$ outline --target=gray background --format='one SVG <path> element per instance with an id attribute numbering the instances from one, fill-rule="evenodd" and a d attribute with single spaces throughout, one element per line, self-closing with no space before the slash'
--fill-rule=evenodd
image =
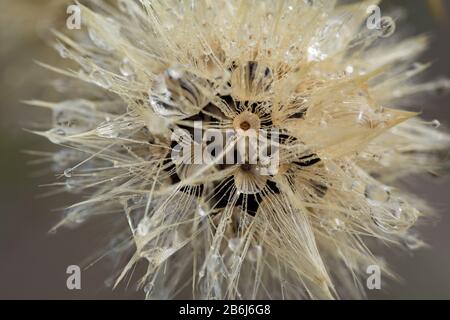
<path id="1" fill-rule="evenodd" d="M 104 281 L 111 272 L 112 262 L 108 257 L 82 273 L 82 291 L 70 291 L 66 289 L 66 266 L 73 264 L 83 264 L 97 249 L 106 246 L 113 230 L 112 221 L 105 219 L 96 219 L 75 230 L 66 230 L 50 235 L 47 231 L 61 218 L 58 209 L 68 204 L 74 198 L 57 196 L 44 198 L 36 198 L 45 191 L 37 185 L 55 181 L 52 173 L 35 176 L 43 167 L 30 166 L 27 162 L 34 158 L 20 152 L 24 150 L 52 150 L 51 146 L 42 139 L 21 130 L 48 116 L 45 112 L 20 104 L 20 100 L 52 97 L 45 84 L 55 76 L 33 63 L 33 59 L 52 62 L 58 58 L 45 43 L 49 36 L 45 31 L 47 25 L 61 23 L 65 16 L 65 8 L 57 4 L 50 10 L 47 6 L 49 2 L 60 3 L 52 0 L 0 0 L 0 162 L 0 298 L 5 299 L 88 299 L 143 298 L 142 293 L 136 292 L 133 279 L 128 287 L 124 284 L 114 291 L 104 285 Z M 416 177 L 409 182 L 408 188 L 424 198 L 437 209 L 439 216 L 420 228 L 423 237 L 432 247 L 409 254 L 395 249 L 386 251 L 386 258 L 397 272 L 402 275 L 404 281 L 384 283 L 381 291 L 368 293 L 371 298 L 399 299 L 403 298 L 450 299 L 450 215 L 449 178 Z M 435 61 L 427 77 L 450 76 L 450 64 L 449 25 L 432 14 L 427 0 L 410 1 L 386 1 L 381 9 L 388 9 L 393 5 L 401 5 L 407 9 L 409 32 L 416 33 L 427 31 L 433 34 L 432 47 L 420 61 Z M 418 102 L 414 105 L 415 109 L 423 112 L 423 117 L 430 120 L 440 119 L 445 129 L 450 122 L 449 95 Z M 450 2 L 445 0 L 447 17 Z"/>

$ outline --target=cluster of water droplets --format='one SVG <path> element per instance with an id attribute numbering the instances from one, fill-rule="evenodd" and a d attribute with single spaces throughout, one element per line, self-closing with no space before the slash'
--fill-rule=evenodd
<path id="1" fill-rule="evenodd" d="M 80 99 L 76 100 L 67 100 L 54 105 L 52 108 L 53 118 L 53 128 L 46 132 L 46 136 L 55 144 L 59 144 L 65 141 L 66 137 L 86 132 L 95 128 L 98 120 L 93 114 L 95 114 L 95 106 L 88 101 Z"/>
<path id="2" fill-rule="evenodd" d="M 420 213 L 415 208 L 399 197 L 392 194 L 388 188 L 384 186 L 375 184 L 368 184 L 365 189 L 365 196 L 371 205 L 371 217 L 374 223 L 383 231 L 387 233 L 396 232 L 402 230 L 406 230 L 414 224 Z"/>
<path id="3" fill-rule="evenodd" d="M 202 93 L 201 90 L 206 88 L 207 84 L 197 77 L 187 71 L 181 66 L 172 66 L 156 77 L 149 91 L 149 103 L 155 113 L 163 117 L 174 118 L 191 116 L 199 112 L 206 104 L 205 98 Z"/>

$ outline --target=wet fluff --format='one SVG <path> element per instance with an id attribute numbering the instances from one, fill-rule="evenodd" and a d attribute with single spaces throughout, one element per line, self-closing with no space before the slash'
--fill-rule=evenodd
<path id="1" fill-rule="evenodd" d="M 423 201 L 402 191 L 399 181 L 414 174 L 423 173 L 440 174 L 448 169 L 449 136 L 435 122 L 427 123 L 416 113 L 401 109 L 411 98 L 425 91 L 441 91 L 450 87 L 448 79 L 422 84 L 413 78 L 428 66 L 414 62 L 427 45 L 427 37 L 396 38 L 398 33 L 385 37 L 395 26 L 371 30 L 366 27 L 367 8 L 373 1 L 342 4 L 331 1 L 208 0 L 121 1 L 94 1 L 89 7 L 82 7 L 82 30 L 75 35 L 63 30 L 56 32 L 58 48 L 76 67 L 64 70 L 46 66 L 63 75 L 71 95 L 55 102 L 33 101 L 28 103 L 52 109 L 52 127 L 39 133 L 64 148 L 50 156 L 60 177 L 57 187 L 79 195 L 79 201 L 66 209 L 64 218 L 57 227 L 78 225 L 97 215 L 109 215 L 118 221 L 124 218 L 129 223 L 116 235 L 113 250 L 132 249 L 131 258 L 114 278 L 114 283 L 124 280 L 138 261 L 145 261 L 146 271 L 139 284 L 149 299 L 186 297 L 208 299 L 317 299 L 358 298 L 364 295 L 368 265 L 378 265 L 386 278 L 393 275 L 378 254 L 384 250 L 414 249 L 424 245 L 413 230 L 417 220 L 431 211 Z M 184 143 L 201 150 L 208 148 L 208 139 L 195 140 L 193 135 L 195 124 L 201 122 L 203 133 L 208 129 L 240 132 L 213 161 L 189 163 L 172 160 L 173 132 L 185 132 Z M 277 170 L 267 170 L 268 162 L 261 158 L 250 159 L 243 156 L 238 164 L 220 161 L 221 157 L 239 155 L 239 150 L 229 151 L 250 131 L 278 132 L 277 140 L 269 139 L 265 148 L 275 147 L 277 159 Z M 268 152 L 269 161 L 276 154 Z"/>

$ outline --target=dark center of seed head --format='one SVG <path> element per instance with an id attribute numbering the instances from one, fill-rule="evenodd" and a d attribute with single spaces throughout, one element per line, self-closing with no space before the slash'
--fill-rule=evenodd
<path id="1" fill-rule="evenodd" d="M 250 171 L 251 169 L 251 165 L 249 164 L 242 164 L 241 167 L 242 170 L 245 171 Z"/>
<path id="2" fill-rule="evenodd" d="M 245 131 L 249 130 L 251 126 L 250 126 L 249 122 L 245 121 L 244 121 L 240 123 L 240 128 Z"/>

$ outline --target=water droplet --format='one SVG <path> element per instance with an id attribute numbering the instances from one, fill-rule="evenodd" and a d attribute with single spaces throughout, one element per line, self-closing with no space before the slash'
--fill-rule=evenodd
<path id="1" fill-rule="evenodd" d="M 433 128 L 439 128 L 441 124 L 439 120 L 436 119 L 432 121 L 431 120 L 431 124 Z"/>
<path id="2" fill-rule="evenodd" d="M 111 48 L 104 39 L 100 37 L 96 30 L 93 28 L 88 28 L 88 33 L 89 37 L 91 40 L 97 47 L 106 51 L 110 51 L 112 50 Z"/>
<path id="3" fill-rule="evenodd" d="M 199 79 L 189 73 L 184 71 L 182 67 L 172 67 L 167 69 L 164 73 L 156 77 L 149 92 L 149 102 L 154 112 L 164 117 L 183 117 L 190 116 L 197 113 L 205 104 L 205 99 L 198 87 Z"/>
<path id="4" fill-rule="evenodd" d="M 79 215 L 78 214 L 75 218 L 74 222 L 77 224 L 81 224 L 85 222 L 86 220 L 87 219 L 83 216 Z"/>
<path id="5" fill-rule="evenodd" d="M 143 236 L 147 235 L 150 230 L 150 220 L 148 217 L 144 217 L 139 223 L 137 227 L 137 231 L 138 235 Z"/>
<path id="6" fill-rule="evenodd" d="M 134 70 L 130 62 L 127 58 L 124 58 L 120 66 L 120 71 L 123 76 L 128 77 L 133 76 L 134 74 Z"/>
<path id="7" fill-rule="evenodd" d="M 105 89 L 109 89 L 111 86 L 111 82 L 102 74 L 98 71 L 94 71 L 91 75 L 92 82 L 101 87 Z"/>
<path id="8" fill-rule="evenodd" d="M 66 136 L 66 131 L 60 128 L 54 128 L 48 131 L 47 132 L 47 137 L 52 143 L 57 144 L 63 143 L 65 141 L 64 137 Z"/>
<path id="9" fill-rule="evenodd" d="M 319 44 L 317 43 L 314 44 L 307 48 L 308 56 L 308 61 L 318 61 L 323 60 L 328 56 L 322 52 L 319 47 Z"/>
<path id="10" fill-rule="evenodd" d="M 340 231 L 344 230 L 345 225 L 343 221 L 338 218 L 335 218 L 334 220 L 333 229 L 336 231 Z"/>
<path id="11" fill-rule="evenodd" d="M 204 217 L 208 215 L 208 213 L 201 204 L 200 206 L 199 204 L 198 209 L 198 214 L 202 217 Z"/>
<path id="12" fill-rule="evenodd" d="M 105 123 L 107 124 L 100 125 L 96 130 L 97 135 L 101 137 L 108 138 L 117 138 L 119 135 L 119 131 L 113 123 Z"/>
<path id="13" fill-rule="evenodd" d="M 394 33 L 396 29 L 396 25 L 394 21 L 391 17 L 385 16 L 383 17 L 381 17 L 380 24 L 379 36 L 385 38 L 389 37 Z"/>
<path id="14" fill-rule="evenodd" d="M 125 13 L 131 13 L 131 8 L 130 10 L 128 0 L 118 0 L 118 6 L 119 10 Z"/>
<path id="15" fill-rule="evenodd" d="M 352 74 L 354 71 L 354 67 L 350 65 L 349 65 L 345 68 L 345 72 L 348 74 Z"/>
<path id="16" fill-rule="evenodd" d="M 405 210 L 407 210 L 407 205 L 403 200 L 396 198 L 392 198 L 394 199 L 390 199 L 389 204 L 389 211 L 395 219 L 399 220 L 400 219 L 405 215 Z"/>
<path id="17" fill-rule="evenodd" d="M 146 294 L 147 292 L 147 294 L 151 292 L 152 291 L 154 286 L 152 282 L 150 282 L 146 284 L 143 289 Z"/>
<path id="18" fill-rule="evenodd" d="M 254 262 L 259 260 L 258 259 L 261 257 L 262 253 L 262 247 L 259 245 L 254 245 L 250 247 L 247 253 L 247 256 L 249 260 Z"/>
<path id="19" fill-rule="evenodd" d="M 208 272 L 216 272 L 219 270 L 221 262 L 221 258 L 219 255 L 215 254 L 214 254 L 208 259 L 207 266 L 206 265 Z"/>
<path id="20" fill-rule="evenodd" d="M 388 191 L 383 187 L 373 184 L 371 184 L 366 186 L 364 194 L 369 200 L 371 200 L 379 202 L 385 202 L 389 199 L 390 195 Z"/>
<path id="21" fill-rule="evenodd" d="M 433 84 L 433 88 L 435 92 L 437 95 L 441 95 L 447 92 L 450 88 L 450 79 L 448 79 L 444 78 L 437 81 Z"/>
<path id="22" fill-rule="evenodd" d="M 69 210 L 66 214 L 65 223 L 66 221 L 66 226 L 70 228 L 75 228 L 86 221 L 87 215 L 86 211 L 81 211 L 78 209 L 74 210 Z"/>
<path id="23" fill-rule="evenodd" d="M 424 242 L 418 239 L 416 236 L 412 235 L 407 235 L 403 242 L 406 247 L 411 250 L 416 250 L 421 248 L 425 246 Z"/>
<path id="24" fill-rule="evenodd" d="M 64 170 L 64 176 L 68 178 L 72 177 L 72 170 L 71 168 L 69 169 Z"/>
<path id="25" fill-rule="evenodd" d="M 69 54 L 69 52 L 67 48 L 62 44 L 61 43 L 57 43 L 55 46 L 56 49 L 61 57 L 64 59 L 68 58 Z"/>
<path id="26" fill-rule="evenodd" d="M 113 278 L 109 277 L 111 278 L 109 278 L 104 281 L 104 285 L 109 288 L 113 286 Z"/>
<path id="27" fill-rule="evenodd" d="M 236 252 L 240 247 L 242 243 L 242 239 L 238 238 L 233 238 L 228 241 L 228 247 L 229 247 L 231 251 Z"/>
<path id="28" fill-rule="evenodd" d="M 65 134 L 75 134 L 90 130 L 94 128 L 96 119 L 92 115 L 93 107 L 91 103 L 87 101 L 80 99 L 75 100 L 69 100 L 61 102 L 55 105 L 53 109 L 53 123 L 54 127 L 64 130 Z"/>

